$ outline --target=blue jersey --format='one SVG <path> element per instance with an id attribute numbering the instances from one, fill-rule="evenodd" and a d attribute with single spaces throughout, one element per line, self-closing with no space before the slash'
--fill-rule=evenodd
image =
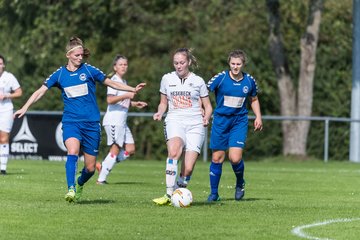
<path id="1" fill-rule="evenodd" d="M 248 98 L 257 96 L 257 85 L 255 80 L 252 76 L 248 74 L 243 72 L 243 80 L 237 81 L 231 78 L 229 71 L 224 71 L 217 74 L 209 81 L 207 85 L 210 91 L 215 93 L 216 101 L 216 107 L 214 111 L 215 114 L 226 115 L 240 115 L 248 113 L 247 106 Z"/>
<path id="2" fill-rule="evenodd" d="M 64 108 L 62 122 L 83 122 L 100 121 L 100 113 L 96 99 L 96 81 L 101 82 L 101 83 L 106 79 L 106 75 L 98 69 L 86 63 L 82 63 L 76 71 L 72 72 L 67 69 L 66 66 L 62 66 L 45 80 L 44 84 L 47 88 L 58 87 L 61 91 L 64 104 Z"/>

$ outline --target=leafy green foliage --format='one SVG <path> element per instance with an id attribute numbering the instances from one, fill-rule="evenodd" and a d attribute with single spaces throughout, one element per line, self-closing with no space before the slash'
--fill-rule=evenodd
<path id="1" fill-rule="evenodd" d="M 62 1 L 46 0 L 20 1 L 0 0 L 1 53 L 8 59 L 7 69 L 15 74 L 23 87 L 24 94 L 21 100 L 14 101 L 15 107 L 21 106 L 34 90 L 41 86 L 42 82 L 61 65 L 66 64 L 65 46 L 70 36 L 76 35 L 83 39 L 93 55 L 86 61 L 108 73 L 112 71 L 112 59 L 118 52 L 129 58 L 129 70 L 126 76 L 130 86 L 145 81 L 148 86 L 135 99 L 149 102 L 145 112 L 155 112 L 159 101 L 159 86 L 162 75 L 173 70 L 171 56 L 175 49 L 181 47 L 195 48 L 194 53 L 198 60 L 201 68 L 193 70 L 207 81 L 215 74 L 227 68 L 227 55 L 230 50 L 240 48 L 247 52 L 250 60 L 245 70 L 255 77 L 261 90 L 259 96 L 263 115 L 279 115 L 280 111 L 277 82 L 268 53 L 268 28 L 265 1 L 237 0 L 213 0 L 209 1 L 191 0 L 180 1 L 176 0 L 117 0 L 102 1 L 86 0 Z M 351 74 L 352 8 L 351 0 L 339 1 L 324 1 L 324 8 L 319 39 L 314 90 L 313 116 L 327 116 L 350 117 Z M 305 30 L 308 1 L 301 1 L 281 1 L 282 30 L 292 78 L 296 80 L 299 74 L 300 39 Z M 129 118 L 137 143 L 137 157 L 163 159 L 166 152 L 161 123 L 153 121 L 149 118 Z M 255 159 L 264 154 L 268 156 L 281 154 L 281 129 L 277 122 L 265 122 L 265 131 L 253 137 L 250 133 L 247 145 L 248 159 Z M 52 89 L 44 98 L 33 106 L 30 110 L 56 110 L 61 111 L 63 107 L 59 91 Z M 97 89 L 99 106 L 102 112 L 106 110 L 106 88 L 100 85 Z M 348 146 L 340 142 L 336 147 L 336 159 L 347 159 Z M 334 145 L 337 138 L 346 139 L 342 134 L 348 132 L 348 126 L 342 125 L 330 136 Z M 309 154 L 322 158 L 318 142 L 309 141 Z M 311 127 L 309 139 L 323 139 L 323 132 L 319 129 Z M 102 151 L 107 152 L 106 145 Z"/>

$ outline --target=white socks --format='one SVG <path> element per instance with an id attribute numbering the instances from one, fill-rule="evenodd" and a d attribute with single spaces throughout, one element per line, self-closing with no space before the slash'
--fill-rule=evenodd
<path id="1" fill-rule="evenodd" d="M 1 144 L 0 147 L 0 170 L 2 170 L 6 171 L 8 159 L 9 153 L 9 144 Z"/>
<path id="2" fill-rule="evenodd" d="M 177 176 L 178 160 L 169 159 L 169 157 L 166 162 L 166 192 L 170 197 L 174 191 L 176 179 Z"/>
<path id="3" fill-rule="evenodd" d="M 108 153 L 107 157 L 106 157 L 102 163 L 101 172 L 100 170 L 99 176 L 97 181 L 101 182 L 106 181 L 106 179 L 116 162 L 116 156 L 111 154 L 112 153 Z"/>

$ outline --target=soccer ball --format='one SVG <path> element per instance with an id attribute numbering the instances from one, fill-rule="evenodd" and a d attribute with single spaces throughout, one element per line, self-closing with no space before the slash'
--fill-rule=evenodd
<path id="1" fill-rule="evenodd" d="M 193 199 L 191 191 L 186 188 L 177 188 L 173 193 L 171 199 L 172 205 L 179 208 L 185 208 L 190 207 L 191 203 L 192 203 Z"/>

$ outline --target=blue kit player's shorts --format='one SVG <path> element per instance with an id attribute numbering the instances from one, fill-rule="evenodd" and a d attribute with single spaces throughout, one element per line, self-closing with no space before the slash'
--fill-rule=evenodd
<path id="1" fill-rule="evenodd" d="M 236 147 L 244 149 L 247 136 L 248 126 L 248 118 L 247 114 L 243 115 L 230 115 L 232 116 L 224 115 L 214 114 L 211 133 L 210 144 L 210 148 L 214 150 L 226 150 L 232 147 Z"/>
<path id="2" fill-rule="evenodd" d="M 101 136 L 101 127 L 100 122 L 64 122 L 62 126 L 63 134 L 63 140 L 64 142 L 69 138 L 73 137 L 79 140 L 82 148 L 85 153 L 95 156 L 97 156 L 99 151 L 99 147 Z"/>

